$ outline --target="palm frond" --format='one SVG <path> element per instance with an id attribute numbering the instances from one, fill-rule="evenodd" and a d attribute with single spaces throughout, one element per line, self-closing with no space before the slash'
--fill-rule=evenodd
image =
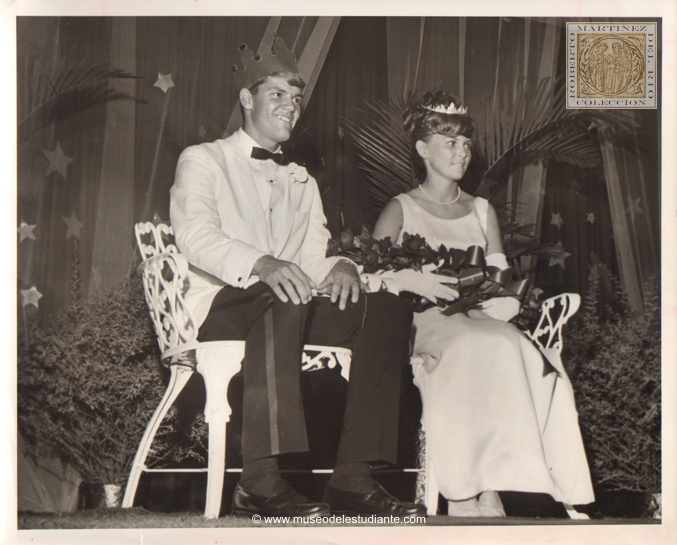
<path id="1" fill-rule="evenodd" d="M 137 78 L 141 77 L 96 59 L 83 58 L 76 66 L 71 67 L 60 63 L 49 75 L 35 65 L 32 71 L 26 73 L 22 88 L 25 92 L 21 93 L 18 98 L 18 133 L 20 138 L 24 138 L 40 128 L 58 119 L 71 115 L 74 111 L 84 109 L 109 100 L 129 98 L 108 88 L 107 82 L 108 78 Z"/>
<path id="2" fill-rule="evenodd" d="M 516 79 L 513 85 L 504 85 L 477 109 L 473 116 L 476 126 L 474 161 L 478 161 L 484 171 L 483 179 L 488 178 L 500 184 L 507 180 L 510 172 L 518 162 L 525 163 L 541 158 L 552 159 L 585 168 L 592 168 L 603 163 L 596 129 L 601 126 L 620 146 L 627 135 L 638 135 L 642 128 L 642 119 L 638 113 L 630 110 L 566 110 L 566 90 L 563 79 L 544 78 L 533 88 Z M 410 155 L 409 141 L 402 126 L 402 114 L 414 93 L 386 102 L 376 101 L 366 104 L 364 109 L 356 109 L 345 119 L 349 132 L 355 140 L 361 162 L 360 168 L 367 174 L 368 183 L 367 190 L 372 200 L 371 207 L 376 214 L 394 195 L 409 190 L 415 184 Z"/>
<path id="3" fill-rule="evenodd" d="M 378 213 L 388 201 L 398 194 L 409 190 L 414 184 L 414 178 L 410 156 L 409 141 L 402 125 L 402 114 L 409 99 L 405 96 L 388 102 L 376 101 L 366 104 L 366 109 L 354 109 L 343 119 L 357 146 L 359 156 L 362 161 L 360 167 L 365 173 L 369 182 L 367 189 L 372 210 Z"/>

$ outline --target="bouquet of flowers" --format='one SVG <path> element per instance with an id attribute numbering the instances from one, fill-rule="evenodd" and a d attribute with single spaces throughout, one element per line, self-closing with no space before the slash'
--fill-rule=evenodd
<path id="1" fill-rule="evenodd" d="M 329 239 L 326 256 L 342 256 L 350 259 L 362 267 L 363 273 L 378 273 L 386 271 L 397 271 L 405 269 L 422 270 L 424 266 L 432 272 L 455 278 L 450 284 L 459 294 L 459 298 L 452 302 L 441 300 L 431 301 L 421 296 L 406 291 L 401 294 L 411 301 L 415 311 L 420 312 L 436 305 L 442 308 L 445 315 L 481 308 L 481 303 L 493 297 L 514 297 L 522 303 L 519 314 L 510 321 L 524 330 L 538 313 L 541 303 L 538 298 L 540 291 L 531 287 L 529 280 L 513 273 L 512 267 L 503 270 L 486 264 L 483 249 L 477 245 L 465 249 L 447 248 L 443 245 L 434 250 L 421 235 L 404 233 L 401 244 L 392 243 L 389 236 L 378 241 L 366 232 L 356 236 L 349 230 L 342 232 L 339 239 Z"/>

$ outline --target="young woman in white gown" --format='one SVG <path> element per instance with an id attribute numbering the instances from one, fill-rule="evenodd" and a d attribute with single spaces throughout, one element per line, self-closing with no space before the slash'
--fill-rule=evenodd
<path id="1" fill-rule="evenodd" d="M 546 364 L 539 351 L 523 333 L 507 322 L 519 311 L 519 303 L 513 298 L 494 298 L 484 304 L 484 309 L 446 317 L 436 307 L 415 315 L 414 356 L 424 360 L 414 378 L 423 395 L 426 445 L 442 495 L 448 500 L 449 516 L 506 516 L 497 491 L 518 491 L 550 494 L 558 502 L 577 505 L 594 501 L 588 466 L 581 439 L 571 385 L 563 372 L 553 381 L 551 373 L 557 372 Z M 507 268 L 496 214 L 487 200 L 463 192 L 458 183 L 471 161 L 474 124 L 455 98 L 440 91 L 426 94 L 405 112 L 404 121 L 412 143 L 412 160 L 421 185 L 392 199 L 382 211 L 373 234 L 377 240 L 388 236 L 401 243 L 403 232 L 422 235 L 431 246 L 464 249 L 475 244 L 484 248 L 487 264 Z M 433 300 L 437 297 L 451 301 L 459 295 L 449 284 L 449 277 L 409 270 L 387 274 L 389 289 L 412 291 Z"/>

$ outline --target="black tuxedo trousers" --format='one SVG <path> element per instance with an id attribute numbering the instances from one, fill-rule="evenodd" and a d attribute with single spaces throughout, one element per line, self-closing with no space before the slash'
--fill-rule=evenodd
<path id="1" fill-rule="evenodd" d="M 336 464 L 378 461 L 396 463 L 400 389 L 402 366 L 408 363 L 409 344 L 412 312 L 409 304 L 401 298 L 385 292 L 362 295 L 357 303 L 348 302 L 345 310 L 341 311 L 328 297 L 315 297 L 307 304 L 282 303 L 267 284 L 259 282 L 245 289 L 226 286 L 216 295 L 206 319 L 200 328 L 198 337 L 199 341 L 228 340 L 245 340 L 243 378 L 244 382 L 242 448 L 243 462 L 278 454 L 307 451 L 308 445 L 300 386 L 302 346 L 309 344 L 347 347 L 353 351 L 343 424 Z"/>

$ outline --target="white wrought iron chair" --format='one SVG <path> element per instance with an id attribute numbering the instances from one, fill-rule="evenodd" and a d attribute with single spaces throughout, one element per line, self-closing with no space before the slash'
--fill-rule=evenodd
<path id="1" fill-rule="evenodd" d="M 145 472 L 174 471 L 194 471 L 205 472 L 205 468 L 174 470 L 148 468 L 145 463 L 152 443 L 162 421 L 195 370 L 203 376 L 206 390 L 205 419 L 208 425 L 208 461 L 205 518 L 218 518 L 220 510 L 225 468 L 226 426 L 232 412 L 227 399 L 227 391 L 230 380 L 240 370 L 244 352 L 244 341 L 224 341 L 200 342 L 196 340 L 198 331 L 190 311 L 186 308 L 182 293 L 188 270 L 188 262 L 173 243 L 172 226 L 148 222 L 135 224 L 135 234 L 143 261 L 137 269 L 143 280 L 145 295 L 160 347 L 162 362 L 170 368 L 170 378 L 166 392 L 147 426 L 133 461 L 122 504 L 123 509 L 132 507 L 141 474 Z M 348 381 L 352 352 L 347 348 L 305 345 L 301 369 L 306 371 L 340 366 L 342 376 Z"/>
<path id="2" fill-rule="evenodd" d="M 562 328 L 573 315 L 578 311 L 581 300 L 580 295 L 573 293 L 565 293 L 548 299 L 543 302 L 539 319 L 533 331 L 525 333 L 537 346 L 549 362 L 556 368 L 559 373 L 564 373 L 561 358 L 563 346 Z M 427 449 L 425 449 L 425 458 L 422 479 L 424 479 L 423 488 L 423 498 L 428 510 L 429 515 L 437 514 L 439 491 L 433 461 L 429 458 Z M 572 506 L 565 504 L 566 511 L 572 519 L 589 519 L 587 515 L 577 512 Z M 419 357 L 413 357 L 411 363 L 415 367 L 423 365 L 423 359 Z M 553 376 L 553 391 L 558 381 Z"/>

